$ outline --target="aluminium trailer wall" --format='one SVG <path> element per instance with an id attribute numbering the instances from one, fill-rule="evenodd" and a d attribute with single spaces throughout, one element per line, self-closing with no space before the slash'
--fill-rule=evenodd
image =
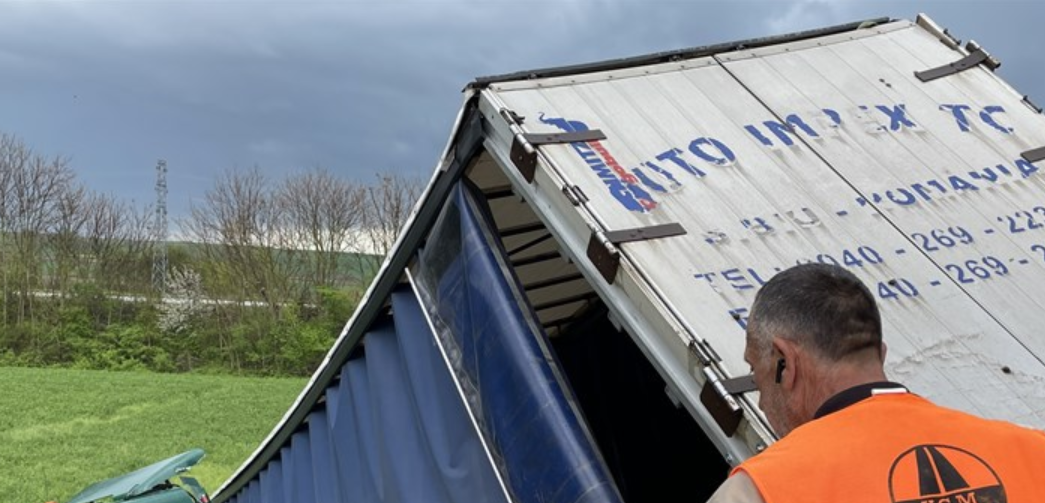
<path id="1" fill-rule="evenodd" d="M 742 359 L 745 315 L 760 284 L 785 267 L 804 261 L 834 262 L 852 270 L 879 295 L 888 350 L 887 371 L 915 391 L 948 406 L 1041 428 L 1045 427 L 1045 337 L 1038 329 L 1045 321 L 1045 173 L 1020 154 L 1045 145 L 1045 118 L 984 65 L 924 83 L 914 73 L 953 63 L 967 55 L 925 20 L 889 22 L 824 36 L 672 62 L 526 80 L 485 82 L 480 108 L 491 126 L 486 146 L 512 174 L 516 186 L 589 274 L 633 335 L 641 342 L 726 456 L 735 461 L 763 447 L 771 438 L 752 397 L 737 398 L 747 417 L 736 436 L 716 428 L 697 398 L 705 381 L 742 375 L 748 370 Z M 622 230 L 653 230 L 679 225 L 685 233 L 604 246 L 620 257 L 619 270 L 600 280 L 588 246 Z M 526 145 L 547 135 L 601 131 L 606 139 Z M 520 154 L 527 148 L 538 152 L 532 182 Z"/>

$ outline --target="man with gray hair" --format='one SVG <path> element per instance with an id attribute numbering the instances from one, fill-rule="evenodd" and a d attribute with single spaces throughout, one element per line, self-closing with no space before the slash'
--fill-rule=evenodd
<path id="1" fill-rule="evenodd" d="M 715 503 L 847 501 L 969 503 L 1039 501 L 1045 494 L 1045 433 L 940 407 L 886 379 L 884 368 L 886 347 L 882 339 L 882 324 L 874 296 L 850 271 L 834 265 L 804 264 L 785 270 L 766 283 L 756 296 L 747 327 L 745 361 L 750 365 L 759 394 L 759 405 L 780 440 L 736 468 L 709 501 Z"/>

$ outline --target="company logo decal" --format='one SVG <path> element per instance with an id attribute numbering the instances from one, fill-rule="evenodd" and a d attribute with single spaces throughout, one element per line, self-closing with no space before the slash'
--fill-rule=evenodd
<path id="1" fill-rule="evenodd" d="M 941 445 L 919 445 L 901 454 L 894 462 L 890 470 L 889 480 L 891 501 L 895 503 L 1007 503 L 1004 486 L 992 468 L 975 454 L 956 447 Z"/>
<path id="2" fill-rule="evenodd" d="M 603 183 L 614 198 L 630 211 L 643 212 L 651 211 L 657 207 L 657 203 L 647 191 L 639 185 L 640 181 L 637 175 L 626 170 L 606 148 L 600 141 L 594 140 L 586 142 L 572 142 L 571 146 Z M 588 131 L 590 128 L 583 122 L 561 118 L 546 118 L 542 113 L 539 120 L 546 124 L 553 125 L 566 132 Z"/>

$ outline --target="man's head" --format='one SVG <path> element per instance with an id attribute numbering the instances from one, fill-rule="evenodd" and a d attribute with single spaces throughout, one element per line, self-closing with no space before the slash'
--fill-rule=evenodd
<path id="1" fill-rule="evenodd" d="M 745 359 L 752 368 L 760 393 L 760 406 L 778 435 L 784 436 L 794 428 L 812 419 L 816 409 L 830 396 L 850 386 L 884 379 L 882 364 L 885 354 L 879 313 L 873 294 L 852 273 L 840 267 L 822 264 L 804 264 L 782 271 L 764 285 L 757 295 L 748 320 Z"/>

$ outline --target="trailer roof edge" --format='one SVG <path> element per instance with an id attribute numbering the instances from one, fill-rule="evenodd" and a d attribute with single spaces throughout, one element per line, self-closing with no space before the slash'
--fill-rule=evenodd
<path id="1" fill-rule="evenodd" d="M 469 83 L 466 89 L 482 89 L 494 83 L 556 77 L 583 74 L 700 58 L 722 53 L 780 44 L 841 33 L 885 24 L 897 20 L 889 17 L 880 17 L 828 27 L 802 31 L 788 34 L 756 38 L 669 51 L 659 52 L 644 55 L 606 60 L 597 62 L 546 68 L 480 77 Z"/>

